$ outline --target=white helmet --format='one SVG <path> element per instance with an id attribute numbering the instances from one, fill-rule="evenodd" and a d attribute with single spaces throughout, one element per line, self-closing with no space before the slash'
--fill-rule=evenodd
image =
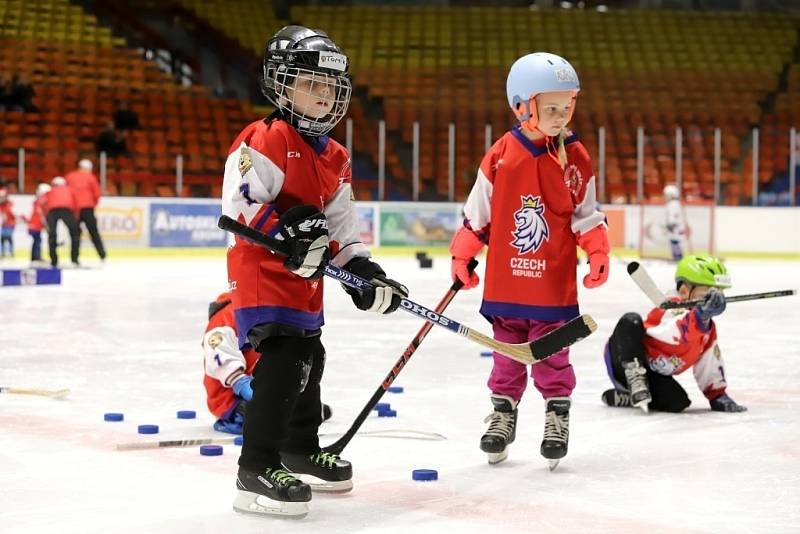
<path id="1" fill-rule="evenodd" d="M 62 186 L 67 185 L 67 183 L 64 177 L 60 176 L 56 176 L 51 180 L 51 184 L 54 186 Z"/>
<path id="2" fill-rule="evenodd" d="M 509 105 L 519 120 L 532 130 L 538 125 L 538 116 L 534 99 L 538 94 L 550 92 L 567 91 L 573 91 L 573 101 L 580 89 L 580 84 L 577 73 L 570 63 L 560 56 L 544 52 L 536 52 L 521 57 L 512 65 L 507 78 L 507 96 Z M 574 104 L 570 112 L 569 120 L 574 109 Z"/>
<path id="3" fill-rule="evenodd" d="M 82 170 L 90 172 L 93 170 L 93 164 L 90 160 L 86 159 L 81 159 L 78 163 L 78 167 Z"/>
<path id="4" fill-rule="evenodd" d="M 40 183 L 37 187 L 35 193 L 35 197 L 40 197 L 46 194 L 51 191 L 51 186 L 48 184 L 44 183 Z"/>
<path id="5" fill-rule="evenodd" d="M 680 192 L 677 186 L 673 184 L 667 184 L 663 189 L 663 196 L 667 199 L 680 199 Z"/>

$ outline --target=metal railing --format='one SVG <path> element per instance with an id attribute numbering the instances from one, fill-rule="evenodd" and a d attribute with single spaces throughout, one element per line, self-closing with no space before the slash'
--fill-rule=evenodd
<path id="1" fill-rule="evenodd" d="M 608 196 L 609 188 L 607 162 L 608 138 L 606 128 L 600 127 L 597 133 L 597 152 L 594 162 L 599 202 L 613 201 Z M 411 200 L 419 201 L 422 190 L 420 167 L 420 149 L 422 141 L 419 121 L 412 124 L 411 171 Z M 800 148 L 795 127 L 788 130 L 788 205 L 797 206 L 797 152 Z M 640 202 L 646 197 L 645 167 L 647 140 L 645 129 L 639 126 L 636 131 L 636 200 Z M 761 131 L 755 127 L 750 133 L 752 188 L 750 192 L 750 204 L 759 205 Z M 386 122 L 380 120 L 378 130 L 377 200 L 387 200 L 386 137 Z M 455 124 L 448 125 L 447 164 L 447 197 L 441 200 L 455 201 L 456 157 L 457 134 Z M 713 199 L 716 204 L 720 204 L 722 199 L 722 131 L 716 127 L 713 131 Z M 674 165 L 676 185 L 682 190 L 686 183 L 684 170 L 686 137 L 684 128 L 676 127 L 674 141 Z M 17 183 L 19 192 L 26 190 L 26 152 L 24 148 L 18 148 Z M 184 154 L 177 154 L 175 159 L 174 173 L 176 194 L 181 195 L 184 183 Z M 106 189 L 108 169 L 106 154 L 102 152 L 99 157 L 99 175 L 102 189 Z M 346 146 L 355 159 L 353 141 L 353 123 L 349 118 L 346 123 Z M 492 125 L 486 124 L 484 130 L 484 148 L 488 151 L 493 141 Z"/>

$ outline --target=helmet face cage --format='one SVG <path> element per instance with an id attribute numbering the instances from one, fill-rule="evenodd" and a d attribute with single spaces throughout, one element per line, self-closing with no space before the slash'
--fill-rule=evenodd
<path id="1" fill-rule="evenodd" d="M 265 70 L 265 85 L 272 89 L 267 95 L 274 105 L 287 114 L 295 128 L 301 133 L 312 136 L 324 135 L 334 128 L 347 112 L 352 91 L 349 75 L 335 74 L 305 67 L 281 65 L 269 65 Z"/>

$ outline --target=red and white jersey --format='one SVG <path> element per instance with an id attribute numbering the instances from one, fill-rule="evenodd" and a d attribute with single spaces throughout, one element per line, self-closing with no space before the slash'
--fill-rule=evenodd
<path id="1" fill-rule="evenodd" d="M 202 343 L 204 353 L 205 369 L 204 384 L 207 394 L 207 404 L 209 409 L 215 416 L 220 417 L 228 413 L 235 403 L 235 396 L 231 388 L 232 384 L 244 374 L 251 375 L 260 355 L 252 350 L 240 351 L 235 323 L 233 307 L 228 304 L 213 315 L 209 321 Z"/>
<path id="2" fill-rule="evenodd" d="M 605 227 L 605 215 L 596 209 L 595 180 L 588 152 L 574 134 L 564 140 L 568 162 L 565 171 L 548 151 L 545 142 L 532 142 L 516 126 L 496 142 L 482 160 L 476 181 L 464 207 L 465 222 L 488 246 L 484 293 L 481 313 L 486 316 L 516 317 L 546 321 L 571 319 L 579 314 L 576 283 L 577 235 L 599 226 Z"/>
<path id="3" fill-rule="evenodd" d="M 683 207 L 679 199 L 671 199 L 665 203 L 665 226 L 670 237 L 674 239 L 678 239 L 686 233 L 686 226 Z"/>
<path id="4" fill-rule="evenodd" d="M 285 120 L 268 118 L 251 123 L 241 132 L 232 145 L 226 162 L 222 198 L 222 213 L 254 228 L 273 236 L 277 233 L 276 225 L 281 214 L 293 206 L 314 205 L 326 215 L 331 243 L 332 263 L 340 267 L 356 256 L 369 257 L 369 252 L 360 240 L 357 217 L 353 202 L 350 159 L 346 149 L 328 137 L 304 138 Z M 290 272 L 283 266 L 283 258 L 237 236 L 234 246 L 228 250 L 228 277 L 234 305 L 240 346 L 245 346 L 249 329 L 259 324 L 279 323 L 307 330 L 317 330 L 324 324 L 322 280 L 309 281 Z"/>
<path id="5" fill-rule="evenodd" d="M 695 379 L 699 387 L 707 398 L 713 399 L 723 394 L 727 386 L 721 354 L 717 344 L 716 326 L 712 320 L 707 327 L 699 317 L 696 309 L 682 310 L 666 310 L 659 308 L 654 308 L 647 317 L 645 323 L 646 334 L 644 338 L 645 353 L 651 370 L 663 375 L 677 375 L 692 367 Z"/>

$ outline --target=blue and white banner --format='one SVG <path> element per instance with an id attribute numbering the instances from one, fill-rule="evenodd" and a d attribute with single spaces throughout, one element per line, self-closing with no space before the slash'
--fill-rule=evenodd
<path id="1" fill-rule="evenodd" d="M 221 208 L 218 202 L 205 204 L 183 203 L 163 203 L 153 202 L 150 207 L 150 247 L 211 247 L 218 246 L 223 247 L 227 245 L 227 234 L 216 226 L 221 213 Z"/>

